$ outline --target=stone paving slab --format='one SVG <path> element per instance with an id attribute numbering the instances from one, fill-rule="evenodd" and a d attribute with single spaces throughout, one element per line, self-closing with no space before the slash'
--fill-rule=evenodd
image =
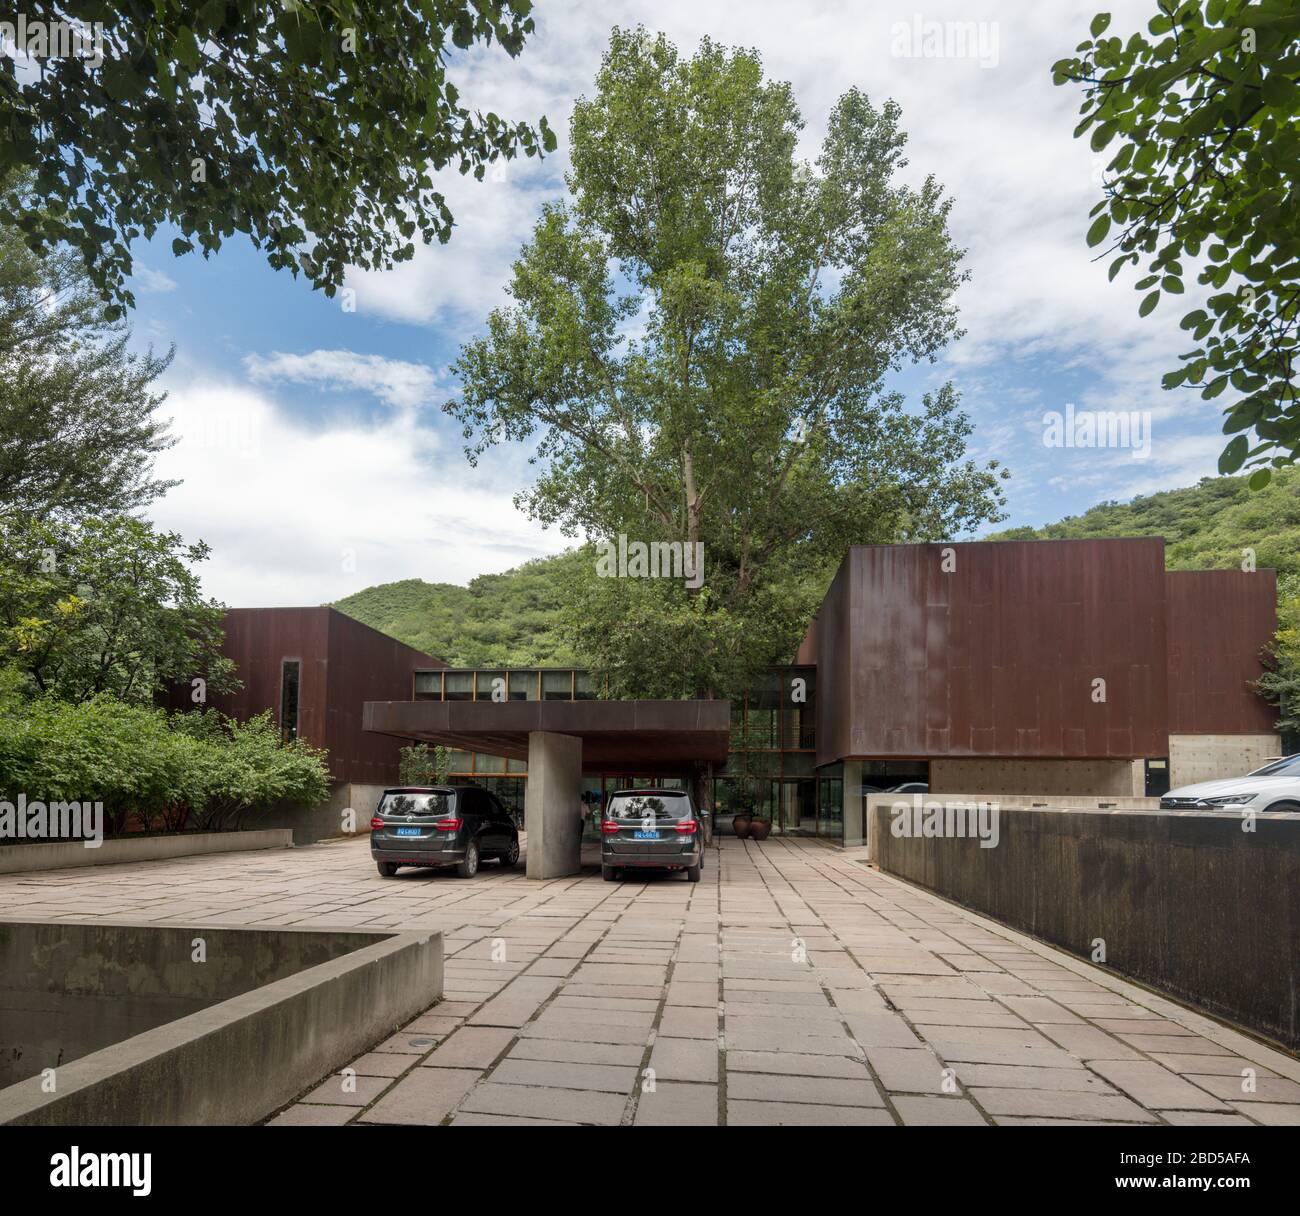
<path id="1" fill-rule="evenodd" d="M 277 855 L 229 854 L 0 877 L 0 919 L 136 919 L 153 922 L 440 930 L 447 953 L 445 999 L 268 1120 L 274 1125 L 325 1126 L 343 1123 L 433 1125 L 1048 1125 L 1300 1125 L 1300 1060 L 1190 1009 L 875 870 L 820 841 L 772 837 L 761 845 L 724 838 L 710 851 L 700 884 L 650 874 L 605 884 L 593 864 L 572 878 L 530 882 L 522 870 L 484 870 L 474 881 L 416 870 L 387 881 L 376 875 L 364 841 L 326 843 Z"/>

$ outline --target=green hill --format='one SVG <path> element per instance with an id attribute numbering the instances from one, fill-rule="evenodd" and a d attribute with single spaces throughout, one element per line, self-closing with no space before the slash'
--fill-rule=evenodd
<path id="1" fill-rule="evenodd" d="M 412 579 L 367 588 L 333 604 L 338 610 L 405 643 L 457 666 L 569 665 L 576 659 L 556 634 L 556 626 L 565 585 L 574 575 L 578 561 L 591 560 L 572 550 L 554 557 L 538 559 L 503 573 L 477 576 L 467 587 Z"/>
<path id="2" fill-rule="evenodd" d="M 1240 568 L 1243 548 L 1254 548 L 1258 568 L 1276 567 L 1280 575 L 1300 575 L 1300 468 L 1275 471 L 1271 484 L 1259 493 L 1248 490 L 1246 477 L 1205 478 L 1196 486 L 1137 497 L 1127 503 L 1108 502 L 1040 529 L 1016 528 L 990 535 L 991 540 L 1083 538 L 1160 535 L 1166 538 L 1166 566 L 1171 569 Z"/>
<path id="3" fill-rule="evenodd" d="M 573 549 L 556 557 L 535 560 L 503 573 L 476 577 L 467 587 L 410 579 L 365 589 L 332 605 L 350 616 L 456 666 L 570 665 L 578 660 L 558 635 L 558 620 L 566 586 L 589 557 Z M 988 539 L 1042 539 L 1164 535 L 1168 568 L 1235 568 L 1241 565 L 1243 548 L 1254 548 L 1258 567 L 1275 567 L 1283 576 L 1300 576 L 1300 468 L 1276 472 L 1271 486 L 1256 494 L 1248 490 L 1245 477 L 1204 479 L 1199 485 L 1137 498 L 1127 503 L 1109 502 L 1040 529 L 1018 528 L 992 534 Z"/>

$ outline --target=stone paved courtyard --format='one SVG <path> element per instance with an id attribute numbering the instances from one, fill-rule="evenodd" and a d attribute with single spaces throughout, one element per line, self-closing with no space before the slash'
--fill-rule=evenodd
<path id="1" fill-rule="evenodd" d="M 1300 1061 L 1196 1013 L 860 864 L 862 855 L 809 840 L 772 838 L 760 846 L 727 838 L 711 852 L 700 884 L 660 875 L 607 884 L 592 866 L 580 877 L 540 882 L 488 865 L 470 882 L 449 872 L 405 871 L 392 881 L 378 877 L 365 842 L 0 877 L 0 917 L 9 919 L 108 918 L 246 925 L 439 929 L 446 935 L 446 1000 L 354 1062 L 355 1079 L 332 1075 L 271 1121 L 280 1124 L 396 1123 L 771 1124 L 990 1124 L 1061 1123 L 1300 1124 Z M 1254 1070 L 1254 1092 L 1244 1092 L 1243 1070 Z"/>

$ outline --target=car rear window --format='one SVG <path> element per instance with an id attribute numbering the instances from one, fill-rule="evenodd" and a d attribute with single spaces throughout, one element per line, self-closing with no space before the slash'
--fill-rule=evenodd
<path id="1" fill-rule="evenodd" d="M 659 820 L 678 821 L 690 817 L 690 800 L 682 795 L 660 795 L 652 794 L 620 795 L 616 794 L 610 800 L 605 813 L 608 819 L 622 821 L 637 821 L 652 818 Z"/>
<path id="2" fill-rule="evenodd" d="M 413 814 L 440 817 L 449 814 L 451 810 L 451 795 L 444 793 L 388 793 L 383 796 L 378 811 L 381 816 Z"/>

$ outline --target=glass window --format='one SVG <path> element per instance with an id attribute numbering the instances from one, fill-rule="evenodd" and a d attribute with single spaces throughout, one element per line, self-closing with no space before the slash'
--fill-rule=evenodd
<path id="1" fill-rule="evenodd" d="M 282 665 L 280 708 L 280 721 L 282 738 L 287 742 L 291 742 L 298 737 L 300 660 L 283 660 Z"/>
<path id="2" fill-rule="evenodd" d="M 416 672 L 414 683 L 414 690 L 416 698 L 424 698 L 441 699 L 442 693 L 442 674 L 439 670 L 432 672 Z"/>
<path id="3" fill-rule="evenodd" d="M 445 687 L 444 700 L 449 701 L 470 701 L 473 696 L 473 672 L 446 672 L 445 677 Z"/>
<path id="4" fill-rule="evenodd" d="M 411 814 L 441 817 L 449 813 L 451 805 L 451 796 L 444 793 L 428 794 L 390 793 L 384 795 L 378 808 L 378 813 L 382 816 Z"/>
<path id="5" fill-rule="evenodd" d="M 527 760 L 509 759 L 507 762 L 507 771 L 510 773 L 527 774 Z"/>
<path id="6" fill-rule="evenodd" d="M 606 811 L 607 819 L 622 821 L 636 821 L 651 818 L 658 820 L 676 821 L 690 817 L 690 800 L 683 795 L 665 791 L 653 794 L 615 795 L 610 799 Z"/>
<path id="7" fill-rule="evenodd" d="M 813 753 L 807 752 L 786 752 L 782 758 L 782 764 L 783 772 L 788 775 L 800 775 L 811 774 L 813 770 L 815 757 Z"/>
<path id="8" fill-rule="evenodd" d="M 475 771 L 481 773 L 505 773 L 505 762 L 504 758 L 479 752 L 474 754 Z"/>
<path id="9" fill-rule="evenodd" d="M 534 671 L 511 671 L 508 678 L 508 694 L 510 700 L 538 700 L 538 674 Z"/>
<path id="10" fill-rule="evenodd" d="M 574 682 L 574 700 L 596 699 L 596 694 L 593 690 L 593 682 L 589 674 L 584 671 L 576 671 Z"/>
<path id="11" fill-rule="evenodd" d="M 475 701 L 503 701 L 507 699 L 507 686 L 506 682 L 507 674 L 504 670 L 484 670 L 475 673 Z"/>
<path id="12" fill-rule="evenodd" d="M 543 671 L 542 676 L 542 700 L 559 700 L 568 701 L 573 699 L 572 684 L 574 674 L 570 671 Z"/>
<path id="13" fill-rule="evenodd" d="M 470 769 L 470 753 L 464 750 L 454 749 L 449 752 L 449 773 L 468 773 Z"/>

